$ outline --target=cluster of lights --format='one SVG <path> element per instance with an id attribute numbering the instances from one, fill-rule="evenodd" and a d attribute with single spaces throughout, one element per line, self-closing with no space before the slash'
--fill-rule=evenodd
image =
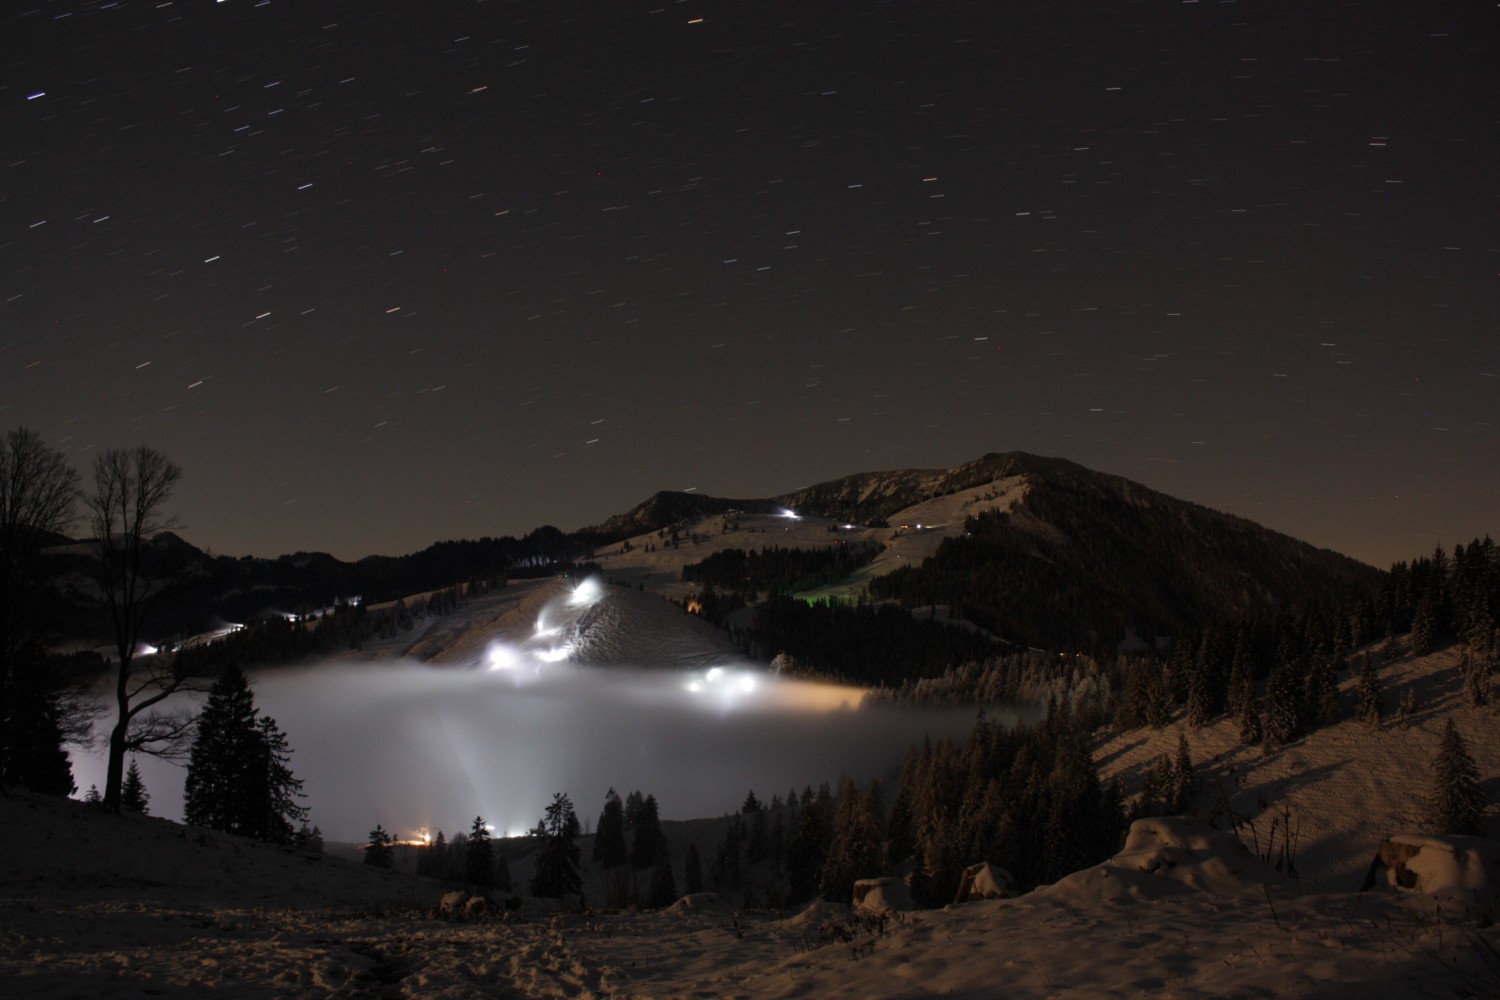
<path id="1" fill-rule="evenodd" d="M 572 641 L 558 641 L 564 634 L 564 625 L 549 623 L 549 610 L 556 609 L 556 603 L 551 603 L 540 612 L 534 626 L 532 636 L 522 648 L 502 643 L 492 643 L 487 654 L 488 670 L 516 673 L 529 668 L 534 672 L 539 665 L 557 663 L 567 660 L 575 651 L 576 643 Z M 604 589 L 597 579 L 590 577 L 577 584 L 566 597 L 565 602 L 570 609 L 592 606 L 604 597 Z"/>
<path id="2" fill-rule="evenodd" d="M 687 691 L 695 695 L 704 695 L 718 698 L 727 706 L 742 697 L 754 693 L 760 685 L 760 678 L 753 672 L 729 669 L 722 667 L 713 667 L 704 672 L 701 676 L 695 676 L 686 681 L 684 686 Z"/>

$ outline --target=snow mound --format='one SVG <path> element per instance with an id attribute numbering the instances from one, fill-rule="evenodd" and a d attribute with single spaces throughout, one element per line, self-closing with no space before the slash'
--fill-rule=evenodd
<path id="1" fill-rule="evenodd" d="M 1381 842 L 1378 855 L 1372 865 L 1372 875 L 1383 867 L 1386 884 L 1400 891 L 1434 897 L 1445 911 L 1492 919 L 1500 902 L 1500 842 L 1481 837 L 1399 834 Z"/>
<path id="2" fill-rule="evenodd" d="M 960 880 L 960 887 L 955 898 L 955 904 L 981 900 L 1010 898 L 1015 895 L 1014 879 L 1008 871 L 988 862 L 980 862 L 965 869 Z"/>
<path id="3" fill-rule="evenodd" d="M 1077 872 L 1037 892 L 1053 896 L 1076 896 L 1085 899 L 1132 899 L 1146 901 L 1201 892 L 1217 895 L 1240 895 L 1251 892 L 1261 893 L 1266 886 L 1281 886 L 1286 879 L 1252 854 L 1234 835 L 1206 828 L 1199 821 L 1178 817 L 1160 817 L 1133 821 L 1121 852 L 1102 865 Z"/>
<path id="4" fill-rule="evenodd" d="M 882 914 L 896 912 L 908 912 L 915 909 L 909 886 L 903 881 L 893 876 L 858 880 L 853 885 L 853 909 L 863 913 Z"/>

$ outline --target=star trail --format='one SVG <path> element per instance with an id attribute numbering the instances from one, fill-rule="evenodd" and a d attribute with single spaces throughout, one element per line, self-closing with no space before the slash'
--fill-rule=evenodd
<path id="1" fill-rule="evenodd" d="M 1500 206 L 1495 7 L 1453 3 L 1135 2 L 434 0 L 196 0 L 167 3 L 18 1 L 0 19 L 0 425 L 31 427 L 86 469 L 94 449 L 150 443 L 186 469 L 177 499 L 185 538 L 228 555 L 322 549 L 347 558 L 415 550 L 435 540 L 594 524 L 663 488 L 763 497 L 856 471 L 950 465 L 996 450 L 1060 455 L 1380 564 L 1491 532 L 1500 491 Z"/>

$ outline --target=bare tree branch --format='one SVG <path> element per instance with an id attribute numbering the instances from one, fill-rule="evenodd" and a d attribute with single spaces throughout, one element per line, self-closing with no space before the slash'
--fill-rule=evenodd
<path id="1" fill-rule="evenodd" d="M 191 689 L 193 678 L 174 669 L 169 658 L 151 658 L 138 665 L 137 658 L 146 625 L 162 596 L 180 579 L 151 563 L 150 539 L 176 523 L 163 510 L 182 474 L 181 468 L 153 449 L 142 446 L 128 450 L 111 449 L 97 456 L 93 471 L 94 491 L 85 500 L 97 545 L 100 583 L 114 628 L 117 658 L 115 691 L 116 723 L 111 730 L 104 802 L 109 809 L 119 811 L 126 753 L 130 751 L 162 755 L 176 754 L 192 723 L 179 712 L 159 713 L 153 709 L 179 690 Z"/>

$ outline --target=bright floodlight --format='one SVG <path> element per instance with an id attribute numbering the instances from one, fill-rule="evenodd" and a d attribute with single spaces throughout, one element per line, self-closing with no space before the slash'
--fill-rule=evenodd
<path id="1" fill-rule="evenodd" d="M 779 516 L 793 520 L 799 520 L 802 518 L 796 512 L 788 508 L 783 508 L 780 512 Z"/>
<path id="2" fill-rule="evenodd" d="M 490 646 L 488 653 L 488 665 L 490 670 L 514 670 L 521 665 L 520 657 L 515 649 L 509 646 L 497 643 Z"/>
<path id="3" fill-rule="evenodd" d="M 575 606 L 589 605 L 599 600 L 603 593 L 602 588 L 597 579 L 590 577 L 579 583 L 574 589 L 568 600 L 569 604 Z"/>

